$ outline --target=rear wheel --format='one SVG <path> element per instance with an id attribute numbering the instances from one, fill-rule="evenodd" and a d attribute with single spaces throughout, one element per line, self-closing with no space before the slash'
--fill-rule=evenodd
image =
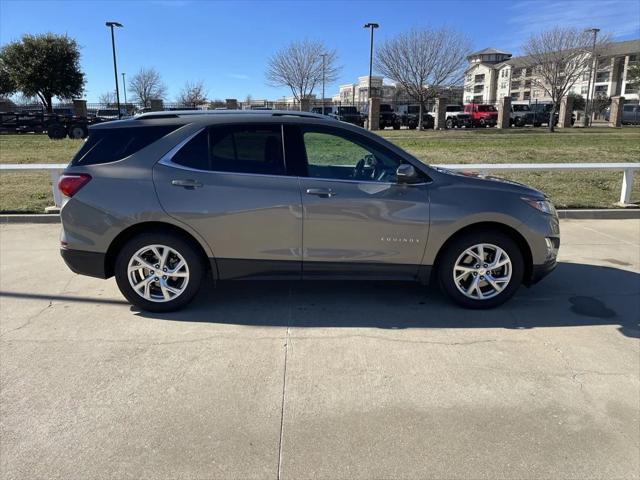
<path id="1" fill-rule="evenodd" d="M 47 126 L 47 133 L 49 138 L 58 140 L 59 139 L 63 139 L 67 136 L 67 132 L 65 127 L 61 124 L 57 123 L 54 123 Z"/>
<path id="2" fill-rule="evenodd" d="M 522 281 L 524 269 L 524 260 L 518 245 L 508 236 L 501 232 L 474 232 L 455 239 L 448 247 L 439 261 L 438 270 L 438 277 L 442 289 L 453 301 L 467 308 L 482 309 L 495 307 L 502 304 L 515 294 Z"/>
<path id="3" fill-rule="evenodd" d="M 118 287 L 129 302 L 144 310 L 156 312 L 165 312 L 177 310 L 188 304 L 198 292 L 204 273 L 203 260 L 194 246 L 178 235 L 161 233 L 144 233 L 133 238 L 126 243 L 117 256 L 115 264 L 115 276 Z"/>
<path id="4" fill-rule="evenodd" d="M 446 128 L 448 129 L 452 129 L 454 126 L 453 121 L 450 117 L 449 119 L 446 119 L 445 124 Z"/>

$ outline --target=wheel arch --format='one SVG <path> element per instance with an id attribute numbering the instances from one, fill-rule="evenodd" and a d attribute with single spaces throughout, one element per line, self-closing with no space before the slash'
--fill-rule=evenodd
<path id="1" fill-rule="evenodd" d="M 464 235 L 475 232 L 497 231 L 506 235 L 516 242 L 522 254 L 524 262 L 524 267 L 523 284 L 529 285 L 532 277 L 533 269 L 533 260 L 531 248 L 524 236 L 519 231 L 512 227 L 503 223 L 495 222 L 479 222 L 467 225 L 454 232 L 440 247 L 436 255 L 431 273 L 431 282 L 435 281 L 440 261 L 444 252 L 456 239 Z"/>
<path id="2" fill-rule="evenodd" d="M 217 267 L 215 263 L 215 259 L 211 259 L 207 254 L 205 249 L 198 239 L 193 235 L 184 229 L 180 227 L 170 223 L 154 221 L 149 221 L 140 223 L 130 226 L 122 231 L 113 239 L 108 248 L 105 258 L 105 273 L 107 278 L 114 275 L 115 260 L 120 250 L 128 240 L 139 234 L 152 232 L 171 233 L 178 235 L 186 240 L 194 246 L 202 258 L 203 264 L 210 268 L 214 279 L 218 278 Z"/>

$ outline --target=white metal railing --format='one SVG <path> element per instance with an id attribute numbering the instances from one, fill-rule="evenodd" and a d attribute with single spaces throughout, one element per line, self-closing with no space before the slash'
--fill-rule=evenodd
<path id="1" fill-rule="evenodd" d="M 619 201 L 620 206 L 630 204 L 634 172 L 640 169 L 640 162 L 633 163 L 531 163 L 509 164 L 440 164 L 431 166 L 458 171 L 464 171 L 477 172 L 481 174 L 504 171 L 508 172 L 527 171 L 591 171 L 595 170 L 608 171 L 623 171 L 622 186 Z M 59 176 L 68 164 L 0 164 L 0 172 L 18 172 L 47 171 L 50 175 L 55 205 L 60 207 L 62 198 L 57 186 Z"/>

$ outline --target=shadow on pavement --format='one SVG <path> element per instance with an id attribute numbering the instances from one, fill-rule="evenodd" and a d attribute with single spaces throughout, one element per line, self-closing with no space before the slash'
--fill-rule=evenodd
<path id="1" fill-rule="evenodd" d="M 303 282 L 259 281 L 220 282 L 216 288 L 210 282 L 202 288 L 197 298 L 185 310 L 161 314 L 130 309 L 138 316 L 163 320 L 261 326 L 324 327 L 373 327 L 391 329 L 422 328 L 502 328 L 519 329 L 600 325 L 620 325 L 619 331 L 629 337 L 640 338 L 640 274 L 610 267 L 579 264 L 561 263 L 548 278 L 528 289 L 523 286 L 515 297 L 501 307 L 492 310 L 476 311 L 463 309 L 451 303 L 435 288 L 426 288 L 414 282 L 353 281 L 307 281 Z M 54 301 L 64 303 L 73 302 L 128 305 L 124 299 L 103 298 L 61 294 L 55 295 L 22 292 L 0 291 L 0 297 Z"/>
<path id="2" fill-rule="evenodd" d="M 435 288 L 426 288 L 416 283 L 371 281 L 316 281 L 294 282 L 268 281 L 222 282 L 216 288 L 205 286 L 193 303 L 185 310 L 163 314 L 135 311 L 140 316 L 165 320 L 263 326 L 322 327 L 371 327 L 395 329 L 416 328 L 500 328 L 523 329 L 542 327 L 556 327 L 602 325 L 619 325 L 621 334 L 640 339 L 640 274 L 614 268 L 591 265 L 561 263 L 548 278 L 528 289 L 523 286 L 516 296 L 503 306 L 493 310 L 479 311 L 466 310 L 452 304 Z"/>

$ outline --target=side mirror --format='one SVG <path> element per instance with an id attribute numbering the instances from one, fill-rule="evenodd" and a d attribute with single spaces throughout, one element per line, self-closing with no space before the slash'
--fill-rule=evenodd
<path id="1" fill-rule="evenodd" d="M 401 164 L 396 171 L 397 183 L 402 184 L 408 184 L 415 183 L 418 178 L 418 175 L 416 171 L 414 166 L 409 164 Z"/>

